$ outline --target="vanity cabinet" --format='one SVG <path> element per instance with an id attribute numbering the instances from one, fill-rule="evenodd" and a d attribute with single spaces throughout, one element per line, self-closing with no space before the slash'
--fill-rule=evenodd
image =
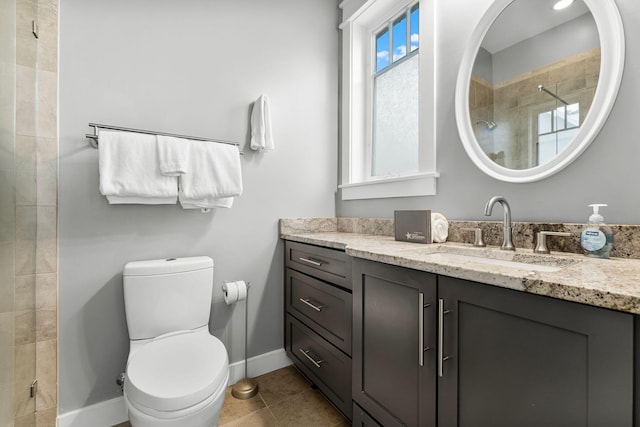
<path id="1" fill-rule="evenodd" d="M 342 251 L 287 241 L 285 245 L 286 254 L 285 291 L 285 345 L 286 353 L 300 371 L 311 380 L 326 397 L 351 420 L 352 414 L 351 382 L 352 372 L 352 322 L 351 259 Z"/>
<path id="2" fill-rule="evenodd" d="M 353 266 L 354 273 L 353 400 L 378 424 L 386 426 L 492 427 L 533 426 L 633 426 L 634 348 L 633 315 L 526 293 L 374 262 L 356 259 Z"/>
<path id="3" fill-rule="evenodd" d="M 436 426 L 436 326 L 437 304 L 435 275 L 399 267 L 359 259 L 355 259 L 353 266 L 354 273 L 353 294 L 354 301 L 353 372 L 353 400 L 381 425 L 388 427 L 397 426 Z M 363 425 L 376 425 L 369 422 Z"/>
<path id="4" fill-rule="evenodd" d="M 465 426 L 564 426 L 633 426 L 633 315 L 448 277 L 439 276 L 440 326 L 442 333 L 442 371 L 438 381 L 438 425 L 442 427 Z"/>

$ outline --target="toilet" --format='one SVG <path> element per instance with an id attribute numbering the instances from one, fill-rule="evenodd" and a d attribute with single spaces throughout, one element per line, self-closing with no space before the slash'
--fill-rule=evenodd
<path id="1" fill-rule="evenodd" d="M 124 398 L 132 427 L 205 427 L 217 426 L 225 395 L 229 375 L 227 351 L 222 342 L 210 334 L 208 328 L 211 308 L 213 273 L 213 260 L 207 256 L 129 262 L 124 266 L 123 276 L 125 309 L 130 341 L 130 350 L 125 373 Z"/>

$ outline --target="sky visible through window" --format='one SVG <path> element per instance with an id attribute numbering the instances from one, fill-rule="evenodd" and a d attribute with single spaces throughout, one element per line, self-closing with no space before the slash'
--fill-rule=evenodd
<path id="1" fill-rule="evenodd" d="M 418 4 L 403 15 L 391 23 L 382 31 L 376 35 L 376 72 L 380 72 L 386 68 L 391 64 L 407 56 L 408 52 L 412 52 L 418 49 L 419 45 L 419 17 Z M 409 26 L 409 32 L 407 32 L 407 26 Z"/>

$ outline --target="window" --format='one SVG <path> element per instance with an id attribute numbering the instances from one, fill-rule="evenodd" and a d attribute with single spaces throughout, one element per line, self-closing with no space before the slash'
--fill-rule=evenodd
<path id="1" fill-rule="evenodd" d="M 418 80 L 419 74 L 418 57 L 418 24 L 413 22 L 418 20 L 418 4 L 405 11 L 394 20 L 388 22 L 376 36 L 376 72 L 373 77 L 373 136 L 372 141 L 370 175 L 374 177 L 394 175 L 418 172 L 418 101 L 419 87 Z M 408 43 L 413 37 L 416 41 L 409 50 Z"/>
<path id="2" fill-rule="evenodd" d="M 418 196 L 435 194 L 435 154 L 434 15 L 433 4 L 402 0 L 344 0 L 340 6 L 343 10 L 343 56 L 342 181 L 341 187 L 343 200 L 370 198 Z"/>
<path id="3" fill-rule="evenodd" d="M 579 103 L 574 103 L 560 106 L 550 111 L 546 111 L 538 114 L 538 130 L 537 153 L 537 165 L 541 165 L 552 159 L 563 150 L 579 131 L 580 123 L 579 119 L 580 115 Z"/>

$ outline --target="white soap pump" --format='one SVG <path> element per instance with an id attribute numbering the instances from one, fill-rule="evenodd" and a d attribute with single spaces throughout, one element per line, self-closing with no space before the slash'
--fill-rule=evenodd
<path id="1" fill-rule="evenodd" d="M 613 245 L 613 233 L 611 228 L 604 223 L 603 217 L 599 212 L 599 208 L 609 206 L 606 204 L 590 204 L 589 206 L 593 208 L 593 213 L 589 218 L 588 224 L 581 234 L 581 246 L 583 247 L 586 256 L 598 258 L 608 258 Z"/>

